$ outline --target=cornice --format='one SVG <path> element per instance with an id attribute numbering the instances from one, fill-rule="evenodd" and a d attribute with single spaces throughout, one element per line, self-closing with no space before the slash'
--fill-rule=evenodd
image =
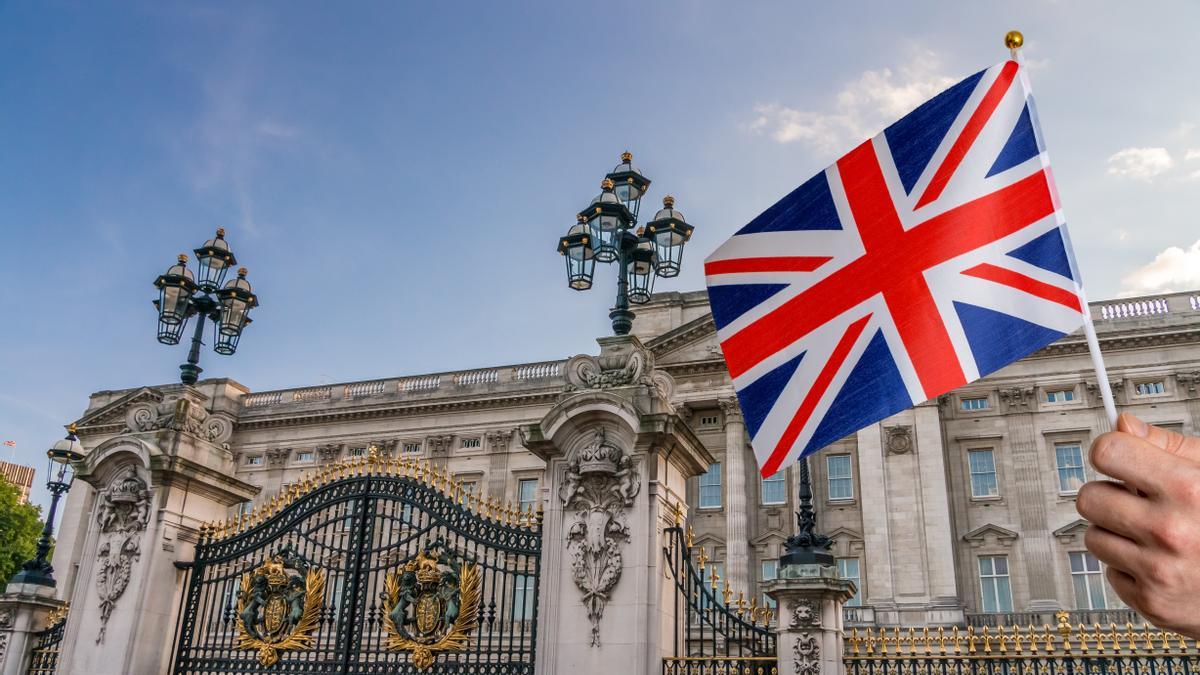
<path id="1" fill-rule="evenodd" d="M 646 342 L 645 346 L 653 352 L 656 357 L 664 355 L 701 337 L 705 337 L 716 332 L 715 325 L 711 313 L 691 321 Z"/>

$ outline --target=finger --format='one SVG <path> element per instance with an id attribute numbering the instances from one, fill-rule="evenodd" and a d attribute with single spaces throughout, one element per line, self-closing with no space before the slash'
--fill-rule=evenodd
<path id="1" fill-rule="evenodd" d="M 1179 433 L 1148 424 L 1130 413 L 1126 412 L 1121 414 L 1118 419 L 1117 429 L 1145 439 L 1149 442 L 1167 452 L 1200 463 L 1200 438 L 1189 437 Z"/>
<path id="2" fill-rule="evenodd" d="M 1103 474 L 1122 481 L 1137 489 L 1156 495 L 1164 493 L 1164 480 L 1173 473 L 1186 473 L 1196 468 L 1194 464 L 1164 450 L 1144 439 L 1125 432 L 1106 432 L 1094 441 L 1089 452 L 1089 458 L 1093 466 Z"/>
<path id="3" fill-rule="evenodd" d="M 1093 524 L 1132 540 L 1145 543 L 1148 532 L 1155 518 L 1151 504 L 1144 498 L 1134 495 L 1124 487 L 1108 481 L 1091 481 L 1080 488 L 1076 501 L 1076 508 L 1080 515 Z"/>
<path id="4" fill-rule="evenodd" d="M 1127 573 L 1114 567 L 1109 566 L 1105 571 L 1106 578 L 1110 586 L 1125 603 L 1131 607 L 1137 607 L 1140 603 L 1140 590 L 1134 577 Z"/>
<path id="5" fill-rule="evenodd" d="M 1133 577 L 1141 569 L 1142 549 L 1133 541 L 1093 524 L 1084 535 L 1084 545 L 1093 555 L 1111 568 L 1115 568 Z"/>

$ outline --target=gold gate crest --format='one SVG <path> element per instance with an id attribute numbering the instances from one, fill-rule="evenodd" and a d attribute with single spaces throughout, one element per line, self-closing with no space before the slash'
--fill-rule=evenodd
<path id="1" fill-rule="evenodd" d="M 431 666 L 437 651 L 464 651 L 469 643 L 471 633 L 476 626 L 480 599 L 481 578 L 476 564 L 464 561 L 439 539 L 386 575 L 382 597 L 388 612 L 383 623 L 387 639 L 387 649 L 411 652 L 412 663 L 423 671 Z"/>

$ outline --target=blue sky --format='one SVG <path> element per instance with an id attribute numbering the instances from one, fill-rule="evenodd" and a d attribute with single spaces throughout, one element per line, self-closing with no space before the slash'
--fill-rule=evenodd
<path id="1" fill-rule="evenodd" d="M 203 356 L 204 375 L 233 377 L 256 390 L 558 358 L 595 349 L 593 338 L 607 333 L 613 279 L 603 275 L 591 293 L 569 291 L 554 244 L 625 148 L 653 181 L 650 208 L 669 191 L 696 229 L 680 278 L 659 283 L 658 290 L 701 289 L 700 261 L 727 236 L 787 191 L 945 85 L 1006 57 L 1000 38 L 1012 26 L 1024 30 L 1042 122 L 1086 283 L 1093 298 L 1199 287 L 1200 92 L 1193 32 L 1200 19 L 1197 3 L 1049 2 L 972 3 L 618 2 L 163 3 L 0 3 L 0 295 L 0 437 L 17 441 L 16 459 L 42 467 L 42 452 L 84 408 L 91 391 L 174 381 L 185 351 L 155 343 L 152 281 L 180 251 L 190 251 L 221 225 L 263 302 L 235 357 Z"/>

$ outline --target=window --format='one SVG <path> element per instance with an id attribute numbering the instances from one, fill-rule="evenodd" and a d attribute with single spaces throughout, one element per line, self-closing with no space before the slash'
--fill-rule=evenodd
<path id="1" fill-rule="evenodd" d="M 778 560 L 764 560 L 761 564 L 761 580 L 764 582 L 776 579 L 778 574 Z M 774 600 L 764 593 L 761 601 L 763 606 L 775 609 L 776 603 Z"/>
<path id="2" fill-rule="evenodd" d="M 248 466 L 263 466 L 263 458 L 260 454 L 255 456 L 247 456 L 245 463 Z"/>
<path id="3" fill-rule="evenodd" d="M 536 590 L 534 576 L 517 574 L 514 581 L 514 593 L 512 617 L 515 620 L 529 620 L 533 618 L 534 596 Z"/>
<path id="4" fill-rule="evenodd" d="M 404 453 L 420 453 L 422 449 L 422 446 L 420 442 L 405 442 L 402 447 Z"/>
<path id="5" fill-rule="evenodd" d="M 960 402 L 961 404 L 961 409 L 965 411 L 982 410 L 990 408 L 988 397 L 972 397 L 970 398 L 962 398 Z"/>
<path id="6" fill-rule="evenodd" d="M 702 416 L 700 419 L 700 426 L 714 426 L 718 425 L 719 421 L 719 417 L 715 415 L 708 416 Z"/>
<path id="7" fill-rule="evenodd" d="M 1046 400 L 1050 403 L 1059 403 L 1073 401 L 1074 399 L 1074 390 L 1073 389 L 1047 390 L 1046 393 Z"/>
<path id="8" fill-rule="evenodd" d="M 1162 380 L 1149 382 L 1137 383 L 1135 387 L 1136 394 L 1140 396 L 1145 396 L 1161 394 L 1165 393 L 1165 385 Z"/>
<path id="9" fill-rule="evenodd" d="M 724 574 L 723 563 L 715 562 L 710 561 L 703 571 L 701 571 L 701 578 L 703 582 L 703 589 L 700 593 L 700 609 L 708 608 L 710 601 L 709 597 L 710 593 L 716 600 L 718 605 L 722 604 L 722 595 Z M 715 591 L 713 589 L 713 584 L 714 576 L 717 582 Z"/>
<path id="10" fill-rule="evenodd" d="M 721 462 L 711 464 L 706 473 L 699 477 L 699 508 L 720 508 L 722 504 Z"/>
<path id="11" fill-rule="evenodd" d="M 477 436 L 472 438 L 464 438 L 460 440 L 460 449 L 477 449 L 481 447 L 481 439 Z"/>
<path id="12" fill-rule="evenodd" d="M 536 510 L 538 479 L 522 479 L 518 481 L 518 503 L 519 507 L 522 512 L 531 512 Z"/>
<path id="13" fill-rule="evenodd" d="M 1007 556 L 985 556 L 979 558 L 978 562 L 982 596 L 982 608 L 985 613 L 1012 612 L 1012 600 Z"/>
<path id="14" fill-rule="evenodd" d="M 761 478 L 761 494 L 762 504 L 769 505 L 784 504 L 786 501 L 786 471 L 780 470 L 771 476 L 766 478 Z"/>
<path id="15" fill-rule="evenodd" d="M 367 455 L 367 447 L 355 447 L 349 449 L 348 454 L 349 457 L 363 457 Z"/>
<path id="16" fill-rule="evenodd" d="M 998 485 L 994 460 L 994 454 L 991 448 L 985 449 L 973 449 L 968 451 L 969 466 L 971 487 L 971 494 L 972 498 L 994 497 L 999 495 Z"/>
<path id="17" fill-rule="evenodd" d="M 846 602 L 846 606 L 861 606 L 861 601 L 862 589 L 860 567 L 860 562 L 858 558 L 837 558 L 837 564 L 839 577 L 854 582 L 856 589 L 855 594 L 851 599 Z"/>
<path id="18" fill-rule="evenodd" d="M 851 459 L 849 455 L 844 454 L 827 456 L 828 487 L 829 500 L 853 500 L 854 494 Z"/>
<path id="19" fill-rule="evenodd" d="M 1059 482 L 1059 492 L 1065 494 L 1076 493 L 1086 480 L 1082 457 L 1081 446 L 1077 443 L 1065 443 L 1055 445 L 1057 467 Z"/>
<path id="20" fill-rule="evenodd" d="M 1086 610 L 1094 610 L 1107 609 L 1107 602 L 1100 563 L 1090 552 L 1083 551 L 1069 553 L 1072 579 L 1075 597 L 1075 609 Z"/>
<path id="21" fill-rule="evenodd" d="M 312 462 L 314 459 L 314 453 L 311 451 L 298 451 L 295 457 L 295 462 L 299 463 L 303 463 Z"/>

